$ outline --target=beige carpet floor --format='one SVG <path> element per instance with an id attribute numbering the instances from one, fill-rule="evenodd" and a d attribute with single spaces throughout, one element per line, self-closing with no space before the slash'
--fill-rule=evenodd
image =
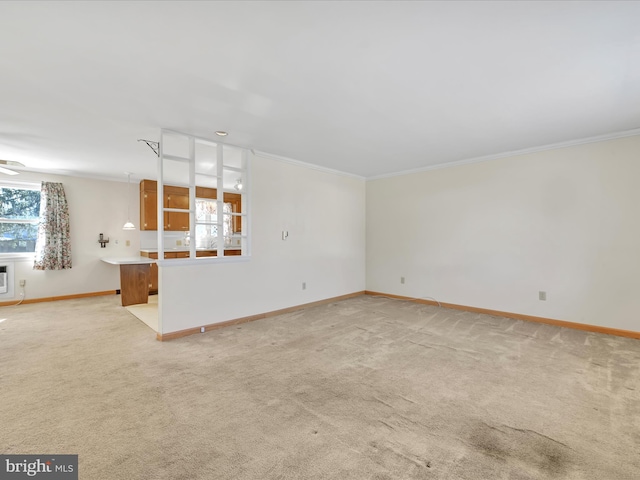
<path id="1" fill-rule="evenodd" d="M 162 479 L 555 479 L 640 479 L 640 341 L 366 296 L 163 343 L 156 341 L 152 331 L 118 304 L 117 296 L 94 298 L 0 308 L 0 450 L 1 454 L 78 454 L 81 480 Z"/>

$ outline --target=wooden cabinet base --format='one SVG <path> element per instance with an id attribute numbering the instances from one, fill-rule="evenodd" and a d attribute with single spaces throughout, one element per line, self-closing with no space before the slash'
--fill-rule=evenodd
<path id="1" fill-rule="evenodd" d="M 121 302 L 123 306 L 138 304 L 144 304 L 148 303 L 148 298 L 150 275 L 150 264 L 120 264 L 121 295 Z"/>

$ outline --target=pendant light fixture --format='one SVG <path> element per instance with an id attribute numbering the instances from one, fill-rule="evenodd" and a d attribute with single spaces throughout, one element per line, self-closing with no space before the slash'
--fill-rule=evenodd
<path id="1" fill-rule="evenodd" d="M 130 179 L 131 173 L 129 172 L 125 172 L 128 176 L 128 183 L 127 204 L 127 212 L 128 210 L 127 218 L 127 222 L 123 225 L 123 230 L 134 230 L 136 229 L 135 225 L 131 222 L 130 217 Z"/>

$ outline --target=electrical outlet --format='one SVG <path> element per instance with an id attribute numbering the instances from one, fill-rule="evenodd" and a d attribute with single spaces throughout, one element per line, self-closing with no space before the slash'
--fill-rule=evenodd
<path id="1" fill-rule="evenodd" d="M 539 300 L 542 301 L 546 301 L 547 299 L 547 295 L 546 291 L 539 291 Z"/>
<path id="2" fill-rule="evenodd" d="M 302 282 L 302 290 L 306 290 L 306 282 Z"/>
<path id="3" fill-rule="evenodd" d="M 26 280 L 22 279 L 19 282 L 19 286 L 22 287 L 24 287 L 26 284 Z"/>
<path id="4" fill-rule="evenodd" d="M 127 247 L 130 246 L 131 242 L 130 244 L 130 240 L 126 240 L 126 245 Z"/>
<path id="5" fill-rule="evenodd" d="M 405 284 L 405 277 L 400 277 L 400 282 L 401 284 Z"/>

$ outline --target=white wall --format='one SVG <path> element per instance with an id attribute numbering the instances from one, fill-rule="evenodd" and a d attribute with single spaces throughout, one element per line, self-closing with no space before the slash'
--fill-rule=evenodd
<path id="1" fill-rule="evenodd" d="M 252 257 L 248 262 L 160 267 L 161 296 L 160 301 L 161 333 L 167 333 L 307 303 L 365 290 L 365 183 L 362 179 L 324 172 L 267 158 L 257 156 L 252 158 Z M 282 241 L 281 230 L 289 231 L 289 239 Z M 302 291 L 301 283 L 306 281 L 307 289 Z"/>
<path id="2" fill-rule="evenodd" d="M 14 277 L 16 284 L 14 291 L 14 300 L 19 298 L 21 290 L 17 283 L 21 278 L 26 280 L 25 294 L 28 299 L 115 290 L 120 288 L 119 271 L 117 267 L 100 261 L 101 256 L 124 256 L 137 255 L 139 251 L 139 231 L 123 232 L 122 227 L 126 220 L 127 212 L 127 183 L 89 179 L 69 176 L 50 175 L 31 172 L 21 172 L 19 176 L 10 178 L 12 183 L 39 183 L 43 181 L 63 182 L 70 212 L 70 227 L 72 258 L 72 266 L 71 270 L 51 271 L 33 271 L 33 256 L 14 260 Z M 137 183 L 132 182 L 131 193 L 131 212 L 132 220 L 138 228 L 139 218 L 139 197 Z M 110 238 L 110 242 L 103 250 L 98 243 L 99 232 Z M 0 263 L 4 263 L 11 258 L 0 255 Z M 130 240 L 130 246 L 126 247 L 126 240 Z M 12 301 L 9 297 L 1 301 Z"/>
<path id="3" fill-rule="evenodd" d="M 640 202 L 640 136 L 636 136 L 467 165 L 370 181 L 367 185 L 367 269 L 366 282 L 368 290 L 414 297 L 433 297 L 438 301 L 635 331 L 640 331 L 640 219 L 638 212 Z M 537 300 L 539 290 L 547 291 L 547 302 Z M 400 284 L 400 276 L 406 277 L 406 284 Z"/>

